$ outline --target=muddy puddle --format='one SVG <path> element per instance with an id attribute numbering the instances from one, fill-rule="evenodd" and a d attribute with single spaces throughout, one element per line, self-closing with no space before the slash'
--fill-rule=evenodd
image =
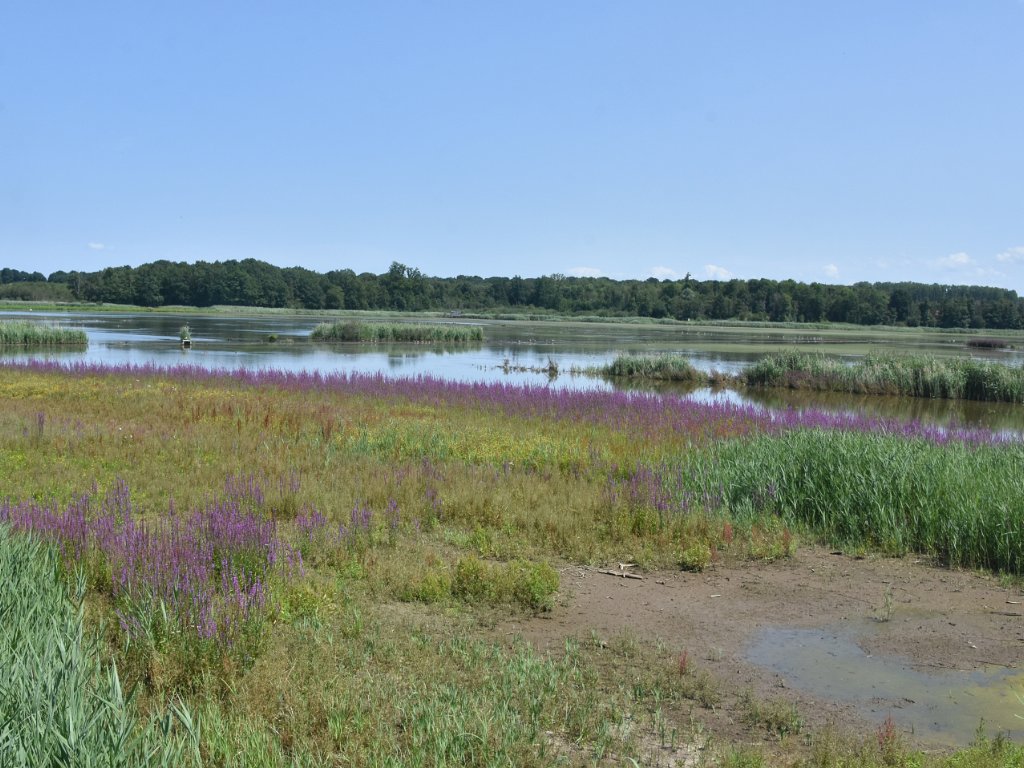
<path id="1" fill-rule="evenodd" d="M 869 719 L 881 723 L 890 715 L 900 730 L 922 743 L 946 746 L 961 746 L 970 743 L 982 719 L 989 736 L 1005 731 L 1014 741 L 1024 741 L 1024 703 L 1017 696 L 1024 696 L 1024 671 L 997 666 L 971 671 L 940 669 L 893 656 L 871 656 L 857 644 L 858 632 L 870 632 L 869 626 L 844 628 L 811 629 L 769 628 L 760 632 L 748 650 L 748 660 L 781 676 L 785 686 L 801 690 L 817 697 L 851 705 Z"/>

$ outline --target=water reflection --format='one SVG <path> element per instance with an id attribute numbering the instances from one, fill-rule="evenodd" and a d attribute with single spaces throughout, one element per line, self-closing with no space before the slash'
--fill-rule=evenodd
<path id="1" fill-rule="evenodd" d="M 743 389 L 743 397 L 748 402 L 776 410 L 791 408 L 814 408 L 822 410 L 856 412 L 887 419 L 988 428 L 999 431 L 1024 431 L 1024 408 L 1014 404 L 920 398 L 903 398 L 891 396 L 853 395 L 838 393 L 764 389 Z"/>

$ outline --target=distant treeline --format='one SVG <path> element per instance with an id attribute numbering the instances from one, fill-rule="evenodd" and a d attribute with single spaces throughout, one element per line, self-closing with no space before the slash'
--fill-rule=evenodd
<path id="1" fill-rule="evenodd" d="M 178 305 L 199 306 L 226 305 L 312 309 L 483 311 L 508 311 L 707 320 L 826 322 L 964 328 L 1024 328 L 1024 301 L 1013 291 L 999 288 L 910 283 L 859 283 L 849 286 L 763 279 L 699 281 L 688 276 L 678 280 L 615 280 L 599 277 L 572 277 L 556 274 L 536 278 L 459 276 L 452 278 L 431 277 L 397 262 L 381 275 L 338 269 L 323 274 L 299 267 L 283 268 L 252 259 L 237 261 L 184 263 L 159 261 L 135 267 L 112 267 L 94 272 L 56 272 L 48 276 L 8 269 L 0 270 L 0 298 L 66 299 L 147 306 Z"/>

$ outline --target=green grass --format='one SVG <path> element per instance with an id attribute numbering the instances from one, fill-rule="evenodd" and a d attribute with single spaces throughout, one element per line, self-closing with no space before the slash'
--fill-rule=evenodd
<path id="1" fill-rule="evenodd" d="M 7 346 L 44 347 L 73 345 L 78 346 L 83 346 L 87 344 L 87 337 L 84 331 L 71 329 L 67 329 L 21 320 L 0 320 L 0 347 Z"/>
<path id="2" fill-rule="evenodd" d="M 1022 446 L 971 447 L 959 444 L 938 445 L 891 435 L 804 430 L 775 436 L 724 442 L 705 451 L 693 452 L 683 461 L 680 472 L 665 471 L 665 477 L 699 478 L 697 488 L 721 489 L 722 500 L 736 520 L 756 524 L 775 518 L 813 533 L 833 546 L 880 551 L 897 555 L 913 552 L 925 553 L 950 566 L 982 568 L 1024 574 L 1024 553 L 1018 544 L 1024 537 L 1024 477 L 1019 469 L 1024 461 Z"/>
<path id="3" fill-rule="evenodd" d="M 852 364 L 819 355 L 796 352 L 787 352 L 767 356 L 746 370 L 741 377 L 748 386 L 781 387 L 853 393 L 1024 403 L 1024 368 L 966 358 L 941 359 L 923 355 L 870 355 Z"/>
<path id="4" fill-rule="evenodd" d="M 315 328 L 309 338 L 314 341 L 349 342 L 425 342 L 456 343 L 483 341 L 483 329 L 476 325 L 405 323 L 373 323 L 348 320 L 331 323 L 322 323 Z"/>

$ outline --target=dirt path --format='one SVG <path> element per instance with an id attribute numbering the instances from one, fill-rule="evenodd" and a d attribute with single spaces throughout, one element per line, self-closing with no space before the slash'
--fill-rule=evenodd
<path id="1" fill-rule="evenodd" d="M 660 640 L 679 653 L 684 649 L 702 667 L 733 690 L 750 689 L 757 695 L 795 702 L 808 726 L 819 726 L 828 721 L 858 722 L 873 729 L 888 713 L 921 719 L 931 714 L 911 714 L 912 704 L 932 706 L 933 702 L 913 702 L 898 678 L 904 672 L 878 668 L 883 677 L 896 678 L 892 687 L 882 686 L 867 701 L 843 700 L 845 691 L 805 685 L 815 674 L 795 671 L 791 675 L 750 661 L 751 650 L 773 629 L 816 630 L 818 634 L 794 632 L 780 637 L 792 647 L 782 649 L 783 665 L 805 653 L 793 638 L 848 640 L 856 656 L 904 665 L 908 674 L 938 680 L 952 690 L 955 670 L 1005 675 L 1024 661 L 1024 599 L 1020 589 L 1003 587 L 998 579 L 972 573 L 939 569 L 917 559 L 858 559 L 807 546 L 788 561 L 773 564 L 743 563 L 715 567 L 701 574 L 676 571 L 645 574 L 642 581 L 612 577 L 594 568 L 567 567 L 562 573 L 562 602 L 548 615 L 504 626 L 542 649 L 559 649 L 567 637 L 613 637 L 625 632 L 649 641 Z M 844 686 L 840 673 L 843 651 L 824 646 L 824 662 L 818 661 L 817 677 L 828 685 Z M 928 745 L 929 736 L 911 722 L 906 728 L 912 739 Z M 1003 701 L 1014 701 L 1008 683 L 1004 682 Z M 855 667 L 848 675 L 862 679 Z"/>

